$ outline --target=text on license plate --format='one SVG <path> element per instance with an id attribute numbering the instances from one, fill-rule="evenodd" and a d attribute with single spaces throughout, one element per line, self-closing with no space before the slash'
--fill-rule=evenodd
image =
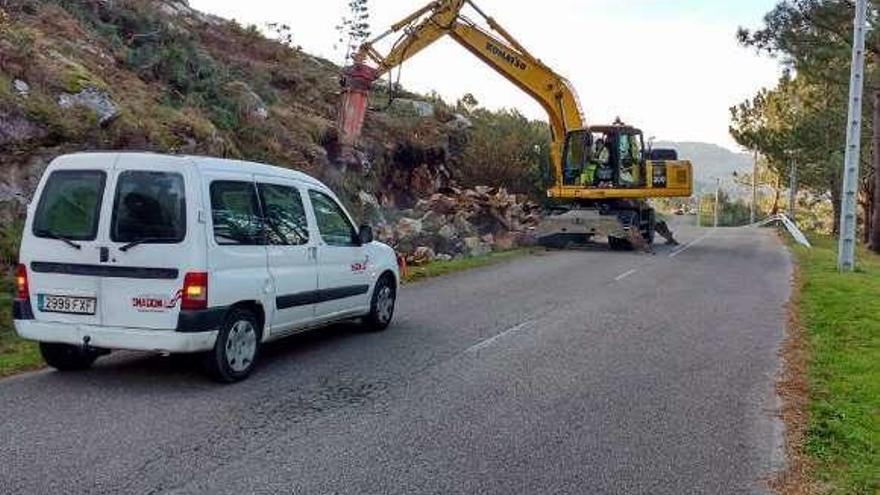
<path id="1" fill-rule="evenodd" d="M 96 310 L 96 298 L 40 294 L 38 297 L 38 306 L 41 312 L 49 312 L 94 315 Z"/>

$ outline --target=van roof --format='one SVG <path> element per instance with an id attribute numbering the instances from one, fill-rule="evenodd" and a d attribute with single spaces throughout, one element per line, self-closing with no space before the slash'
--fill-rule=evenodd
<path id="1" fill-rule="evenodd" d="M 299 171 L 276 166 L 253 162 L 194 155 L 174 155 L 143 152 L 83 152 L 60 156 L 52 162 L 54 167 L 66 168 L 65 165 L 76 166 L 81 166 L 84 158 L 91 158 L 114 162 L 122 156 L 163 156 L 180 162 L 181 166 L 195 166 L 203 170 L 234 172 L 242 172 L 284 177 L 301 181 L 329 191 L 329 188 L 316 178 Z"/>

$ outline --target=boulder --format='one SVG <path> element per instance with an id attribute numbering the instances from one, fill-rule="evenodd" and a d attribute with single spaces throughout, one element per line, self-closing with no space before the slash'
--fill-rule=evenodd
<path id="1" fill-rule="evenodd" d="M 455 198 L 444 194 L 437 193 L 432 195 L 428 203 L 428 207 L 432 211 L 439 214 L 445 215 L 453 213 L 458 208 L 458 204 Z"/>
<path id="2" fill-rule="evenodd" d="M 374 195 L 362 190 L 358 194 L 358 198 L 362 208 L 363 218 L 365 220 L 370 224 L 375 225 L 380 225 L 385 223 L 385 217 L 383 213 L 382 208 L 378 200 Z"/>
<path id="3" fill-rule="evenodd" d="M 421 220 L 404 217 L 399 220 L 396 225 L 396 236 L 398 239 L 406 237 L 414 237 L 422 233 L 423 227 Z"/>
<path id="4" fill-rule="evenodd" d="M 28 84 L 24 81 L 16 78 L 13 82 L 13 89 L 15 90 L 16 94 L 26 99 L 29 95 L 30 88 Z"/>
<path id="5" fill-rule="evenodd" d="M 444 224 L 438 231 L 438 235 L 445 239 L 450 240 L 456 237 L 457 233 L 454 226 L 450 224 Z"/>
<path id="6" fill-rule="evenodd" d="M 487 254 L 491 251 L 491 247 L 487 244 L 482 241 L 479 237 L 468 237 L 463 239 L 465 246 L 465 253 L 469 256 L 481 256 Z"/>
<path id="7" fill-rule="evenodd" d="M 505 232 L 494 236 L 493 242 L 493 250 L 500 251 L 510 250 L 519 245 L 519 234 L 509 232 Z"/>
<path id="8" fill-rule="evenodd" d="M 412 264 L 417 266 L 429 263 L 435 260 L 436 256 L 434 250 L 427 246 L 418 246 L 408 260 L 408 263 Z"/>
<path id="9" fill-rule="evenodd" d="M 420 220 L 425 231 L 432 232 L 437 232 L 448 223 L 446 217 L 433 211 L 428 211 Z"/>
<path id="10" fill-rule="evenodd" d="M 105 90 L 91 87 L 88 87 L 75 94 L 67 93 L 62 93 L 58 98 L 58 105 L 67 109 L 77 106 L 82 106 L 90 109 L 97 115 L 99 124 L 103 125 L 116 118 L 119 114 L 119 109 L 109 93 Z"/>

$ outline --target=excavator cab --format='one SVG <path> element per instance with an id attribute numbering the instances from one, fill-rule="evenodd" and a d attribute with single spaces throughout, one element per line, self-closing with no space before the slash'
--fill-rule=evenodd
<path id="1" fill-rule="evenodd" d="M 569 132 L 565 143 L 563 177 L 564 186 L 607 189 L 618 188 L 639 188 L 645 186 L 646 156 L 642 131 L 633 127 L 618 123 L 608 126 L 594 126 L 587 129 L 577 130 Z"/>

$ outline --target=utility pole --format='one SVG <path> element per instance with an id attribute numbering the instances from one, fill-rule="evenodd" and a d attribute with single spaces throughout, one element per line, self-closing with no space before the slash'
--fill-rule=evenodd
<path id="1" fill-rule="evenodd" d="M 867 10 L 867 0 L 856 0 L 855 5 L 854 31 L 847 130 L 847 136 L 843 180 L 843 189 L 841 197 L 841 210 L 838 267 L 839 271 L 853 271 L 855 267 L 857 181 L 858 183 L 860 153 L 862 100 L 864 81 L 864 71 L 865 55 L 864 51 Z"/>
<path id="2" fill-rule="evenodd" d="M 756 148 L 754 151 L 753 168 L 752 181 L 751 185 L 752 189 L 752 198 L 750 212 L 750 224 L 756 224 L 757 198 L 757 186 L 758 164 L 758 152 Z"/>
<path id="3" fill-rule="evenodd" d="M 795 216 L 796 218 L 796 207 L 797 185 L 797 163 L 792 154 L 790 161 L 791 170 L 790 171 L 790 179 L 789 216 L 791 221 L 796 223 Z"/>
<path id="4" fill-rule="evenodd" d="M 721 185 L 721 177 L 716 178 L 717 183 L 715 195 L 714 216 L 714 227 L 717 228 L 719 223 L 719 201 Z"/>

